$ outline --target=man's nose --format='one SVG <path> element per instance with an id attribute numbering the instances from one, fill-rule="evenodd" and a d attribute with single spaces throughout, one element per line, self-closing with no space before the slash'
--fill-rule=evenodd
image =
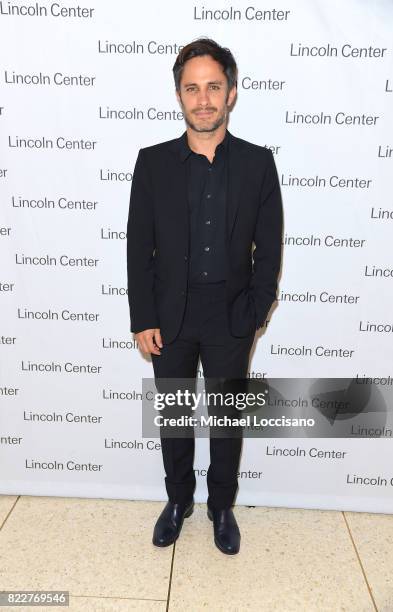
<path id="1" fill-rule="evenodd" d="M 209 98 L 208 91 L 206 90 L 200 90 L 198 96 L 198 104 L 201 106 L 207 106 L 209 103 Z"/>

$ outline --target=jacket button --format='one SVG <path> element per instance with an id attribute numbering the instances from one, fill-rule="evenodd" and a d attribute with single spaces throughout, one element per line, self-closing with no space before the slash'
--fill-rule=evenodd
<path id="1" fill-rule="evenodd" d="M 188 257 L 186 254 L 184 257 L 184 260 L 187 260 L 188 258 Z"/>
<path id="2" fill-rule="evenodd" d="M 183 297 L 185 295 L 185 291 L 182 291 L 181 294 Z"/>

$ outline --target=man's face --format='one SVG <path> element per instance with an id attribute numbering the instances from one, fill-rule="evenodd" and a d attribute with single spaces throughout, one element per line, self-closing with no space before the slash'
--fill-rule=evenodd
<path id="1" fill-rule="evenodd" d="M 206 55 L 189 59 L 184 66 L 180 86 L 180 95 L 176 90 L 176 95 L 182 109 L 186 123 L 189 127 L 197 132 L 212 132 L 225 122 L 228 114 L 228 109 L 231 105 L 236 95 L 236 89 L 235 85 L 228 93 L 227 80 L 221 65 L 210 56 Z"/>

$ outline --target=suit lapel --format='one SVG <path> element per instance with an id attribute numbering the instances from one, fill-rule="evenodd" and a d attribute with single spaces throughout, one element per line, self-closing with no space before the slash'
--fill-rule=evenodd
<path id="1" fill-rule="evenodd" d="M 244 186 L 246 171 L 246 164 L 243 155 L 245 149 L 236 137 L 229 133 L 229 141 L 227 167 L 227 187 L 226 202 L 227 218 L 226 220 L 228 244 L 230 242 L 239 207 Z"/>

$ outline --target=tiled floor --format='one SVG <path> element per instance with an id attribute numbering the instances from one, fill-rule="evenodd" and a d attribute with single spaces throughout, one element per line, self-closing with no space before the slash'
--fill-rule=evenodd
<path id="1" fill-rule="evenodd" d="M 165 548 L 156 548 L 151 541 L 153 526 L 165 503 L 117 500 L 19 496 L 0 496 L 0 590 L 67 590 L 70 594 L 70 611 L 177 611 L 198 612 L 203 610 L 233 612 L 253 611 L 264 612 L 393 612 L 393 515 L 258 507 L 252 508 L 236 506 L 234 510 L 242 534 L 240 554 L 231 556 L 222 554 L 214 545 L 212 524 L 207 517 L 205 504 L 196 504 L 193 515 L 185 520 L 181 534 L 175 545 Z M 0 607 L 0 610 L 59 611 L 64 607 Z"/>

